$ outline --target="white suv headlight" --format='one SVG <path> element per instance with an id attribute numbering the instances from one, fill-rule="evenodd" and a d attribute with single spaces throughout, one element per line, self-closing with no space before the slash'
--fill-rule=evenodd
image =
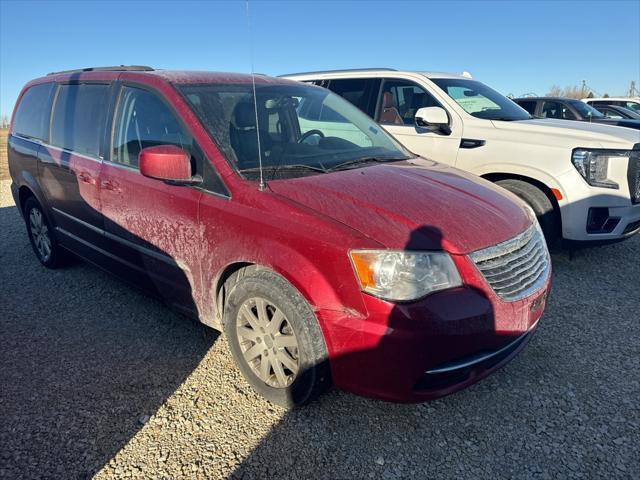
<path id="1" fill-rule="evenodd" d="M 591 150 L 578 148 L 574 150 L 572 154 L 572 162 L 577 170 L 585 179 L 589 185 L 604 188 L 619 189 L 619 185 L 608 178 L 609 160 L 622 157 L 629 158 L 630 151 L 612 150 Z"/>
<path id="2" fill-rule="evenodd" d="M 406 301 L 415 300 L 433 292 L 463 285 L 459 273 L 451 257 L 446 252 L 430 252 L 390 250 L 352 250 L 350 256 L 354 269 L 362 290 L 382 299 L 394 301 Z"/>

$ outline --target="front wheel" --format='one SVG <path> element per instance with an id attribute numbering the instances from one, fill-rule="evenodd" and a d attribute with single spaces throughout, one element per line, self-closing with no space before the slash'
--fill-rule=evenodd
<path id="1" fill-rule="evenodd" d="M 557 248 L 561 238 L 561 222 L 559 213 L 554 207 L 551 201 L 544 192 L 535 186 L 522 180 L 510 179 L 496 181 L 497 184 L 516 195 L 524 201 L 532 208 L 535 213 L 548 245 L 550 249 Z"/>
<path id="2" fill-rule="evenodd" d="M 287 408 L 306 404 L 327 388 L 330 383 L 330 375 L 324 338 L 315 315 L 301 294 L 280 276 L 266 269 L 250 267 L 244 275 L 233 277 L 230 281 L 225 307 L 225 330 L 234 360 L 246 379 L 257 392 L 271 402 Z"/>

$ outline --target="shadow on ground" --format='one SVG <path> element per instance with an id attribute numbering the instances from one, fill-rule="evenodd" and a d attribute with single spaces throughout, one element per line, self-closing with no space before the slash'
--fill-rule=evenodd
<path id="1" fill-rule="evenodd" d="M 30 247 L 23 224 L 16 207 L 0 208 L 0 230 L 2 237 L 0 248 L 0 445 L 0 478 L 34 478 L 39 477 L 76 478 L 89 477 L 105 465 L 135 434 L 197 366 L 218 336 L 214 331 L 168 309 L 160 302 L 141 294 L 97 269 L 79 262 L 59 271 L 46 270 L 39 265 Z"/>

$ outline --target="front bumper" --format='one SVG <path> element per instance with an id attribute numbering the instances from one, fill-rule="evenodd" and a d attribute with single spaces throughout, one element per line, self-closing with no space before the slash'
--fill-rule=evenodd
<path id="1" fill-rule="evenodd" d="M 480 380 L 510 361 L 530 340 L 544 309 L 550 282 L 550 274 L 543 286 L 529 297 L 513 302 L 504 302 L 493 293 L 486 284 L 465 281 L 465 286 L 433 294 L 417 302 L 395 305 L 363 294 L 368 316 L 358 316 L 345 312 L 317 311 L 328 345 L 333 382 L 339 388 L 361 395 L 397 402 L 419 402 L 434 399 L 457 391 Z"/>
<path id="2" fill-rule="evenodd" d="M 580 242 L 608 242 L 622 240 L 631 236 L 640 231 L 640 204 L 632 204 L 625 169 L 617 173 L 616 180 L 620 186 L 618 190 L 592 187 L 587 184 L 577 171 L 569 171 L 560 179 L 567 197 L 560 204 L 562 223 L 563 239 Z M 595 214 L 603 217 L 604 222 L 597 220 L 597 224 L 602 223 L 603 231 L 597 231 L 589 227 Z M 617 165 L 616 168 L 626 168 L 626 165 Z"/>

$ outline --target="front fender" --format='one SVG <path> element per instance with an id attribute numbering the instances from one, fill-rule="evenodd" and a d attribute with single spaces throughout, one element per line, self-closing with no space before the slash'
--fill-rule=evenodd
<path id="1" fill-rule="evenodd" d="M 481 168 L 475 169 L 472 173 L 482 177 L 496 174 L 516 177 L 526 177 L 537 181 L 543 184 L 549 188 L 557 189 L 562 195 L 562 200 L 558 200 L 561 206 L 567 198 L 567 192 L 554 176 L 545 171 L 532 166 L 516 164 L 495 163 L 493 164 L 483 165 Z"/>

